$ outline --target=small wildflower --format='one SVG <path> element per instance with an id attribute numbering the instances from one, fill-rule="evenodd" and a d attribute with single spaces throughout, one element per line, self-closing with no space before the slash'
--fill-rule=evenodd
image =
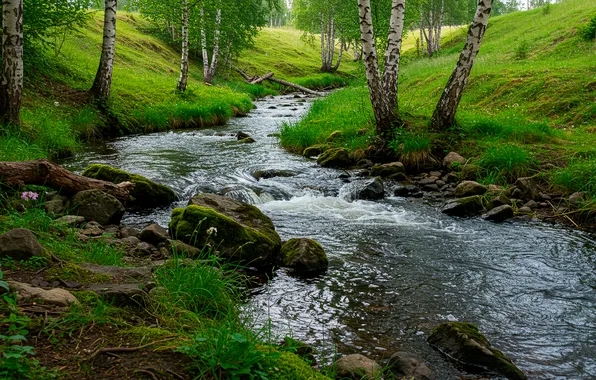
<path id="1" fill-rule="evenodd" d="M 57 100 L 56 102 L 54 102 L 55 107 L 56 106 L 60 106 L 60 104 Z"/>
<path id="2" fill-rule="evenodd" d="M 206 231 L 207 235 L 211 236 L 212 235 L 217 236 L 217 229 L 215 227 L 211 227 Z"/>
<path id="3" fill-rule="evenodd" d="M 31 200 L 37 200 L 39 196 L 39 194 L 34 192 L 23 192 L 21 196 L 22 199 L 26 201 Z"/>

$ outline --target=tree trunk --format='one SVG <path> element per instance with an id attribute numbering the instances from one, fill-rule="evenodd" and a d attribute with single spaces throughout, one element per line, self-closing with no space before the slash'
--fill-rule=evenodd
<path id="1" fill-rule="evenodd" d="M 343 40 L 343 38 L 340 43 L 340 48 L 338 56 L 338 59 L 335 65 L 333 66 L 332 71 L 332 72 L 336 72 L 339 68 L 341 63 L 342 58 L 345 44 Z"/>
<path id="2" fill-rule="evenodd" d="M 435 40 L 436 42 L 436 51 L 439 52 L 441 48 L 440 43 L 442 31 L 442 27 L 444 22 L 445 8 L 445 0 L 442 0 L 441 5 L 441 9 L 440 14 L 439 23 Z"/>
<path id="3" fill-rule="evenodd" d="M 333 70 L 332 66 L 333 66 L 334 55 L 335 47 L 335 31 L 334 20 L 330 10 L 329 20 L 328 49 L 328 61 L 327 72 L 332 72 Z"/>
<path id="4" fill-rule="evenodd" d="M 217 9 L 216 18 L 215 30 L 214 35 L 214 43 L 212 56 L 211 65 L 209 69 L 209 76 L 205 78 L 205 83 L 211 83 L 216 73 L 219 56 L 219 42 L 220 36 L 221 14 L 221 9 Z"/>
<path id="5" fill-rule="evenodd" d="M 188 79 L 188 68 L 189 38 L 188 26 L 189 20 L 189 11 L 188 0 L 182 0 L 182 28 L 181 32 L 182 36 L 182 42 L 181 65 L 180 76 L 177 87 L 177 90 L 182 92 L 186 91 Z"/>
<path id="6" fill-rule="evenodd" d="M 247 83 L 254 85 L 258 84 L 264 81 L 265 80 L 272 78 L 274 75 L 273 71 L 269 73 L 264 75 L 249 82 Z"/>
<path id="7" fill-rule="evenodd" d="M 2 46 L 2 76 L 0 80 L 0 123 L 4 125 L 11 124 L 20 125 L 20 112 L 23 83 L 23 10 L 22 0 L 4 0 L 2 7 L 2 23 L 3 27 Z"/>
<path id="8" fill-rule="evenodd" d="M 34 161 L 14 162 L 0 162 L 0 178 L 2 178 L 2 183 L 9 186 L 17 186 L 21 187 L 27 184 L 33 185 L 46 186 L 60 191 L 66 195 L 70 195 L 75 194 L 80 191 L 97 189 L 105 192 L 123 201 L 129 200 L 129 190 L 134 187 L 134 183 L 126 182 L 117 185 L 113 183 L 85 177 L 73 173 L 45 159 L 42 159 Z"/>
<path id="9" fill-rule="evenodd" d="M 325 72 L 324 71 L 327 66 L 327 57 L 325 45 L 325 40 L 326 42 L 325 35 L 326 26 L 325 21 L 325 14 L 323 9 L 321 12 L 321 56 L 322 62 L 321 71 Z"/>
<path id="10" fill-rule="evenodd" d="M 386 50 L 385 55 L 384 74 L 383 79 L 384 95 L 388 102 L 387 106 L 391 115 L 398 102 L 398 79 L 402 40 L 405 18 L 405 0 L 392 0 L 392 10 Z"/>
<path id="11" fill-rule="evenodd" d="M 112 73 L 115 54 L 116 26 L 116 22 L 117 0 L 105 0 L 104 23 L 102 51 L 99 67 L 92 87 L 90 90 L 91 94 L 104 103 L 109 99 L 112 79 Z"/>
<path id="12" fill-rule="evenodd" d="M 431 120 L 432 128 L 439 131 L 444 130 L 454 125 L 455 117 L 456 112 L 471 71 L 486 29 L 492 6 L 492 0 L 479 0 L 477 10 L 472 24 L 469 29 L 467 37 L 466 43 L 461 53 L 456 66 L 448 81 L 435 110 Z"/>
<path id="13" fill-rule="evenodd" d="M 423 56 L 425 53 L 424 34 L 424 28 L 422 11 L 421 9 L 420 22 L 419 32 L 420 36 L 420 48 Z"/>
<path id="14" fill-rule="evenodd" d="M 434 15 L 432 11 L 429 12 L 430 17 L 429 22 L 427 40 L 427 47 L 429 56 L 432 57 L 434 53 L 434 41 L 433 36 L 434 32 L 433 28 L 434 22 Z"/>
<path id="15" fill-rule="evenodd" d="M 205 22 L 204 9 L 202 5 L 200 9 L 201 27 L 201 35 L 202 55 L 203 65 L 204 77 L 204 81 L 207 82 L 209 75 L 209 68 L 210 70 L 209 62 L 209 58 L 207 48 L 207 43 L 205 27 Z"/>

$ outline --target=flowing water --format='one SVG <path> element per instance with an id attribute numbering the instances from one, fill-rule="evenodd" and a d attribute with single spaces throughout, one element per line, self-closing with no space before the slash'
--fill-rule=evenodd
<path id="1" fill-rule="evenodd" d="M 296 278 L 279 269 L 268 284 L 254 290 L 249 302 L 263 326 L 271 319 L 273 333 L 288 334 L 316 346 L 324 357 L 331 357 L 335 349 L 340 353 L 362 353 L 381 361 L 395 351 L 405 350 L 421 355 L 442 378 L 456 378 L 462 375 L 426 344 L 426 339 L 434 326 L 445 321 L 469 321 L 477 324 L 493 344 L 510 356 L 532 378 L 596 378 L 596 236 L 544 223 L 516 223 L 494 224 L 478 219 L 455 219 L 439 213 L 440 204 L 424 200 L 389 197 L 381 201 L 347 201 L 338 194 L 347 181 L 339 170 L 318 168 L 315 161 L 284 152 L 269 134 L 278 132 L 281 122 L 295 121 L 308 110 L 311 101 L 287 95 L 256 102 L 258 108 L 247 117 L 234 119 L 225 127 L 190 131 L 177 131 L 124 137 L 93 146 L 63 164 L 73 170 L 81 171 L 90 163 L 104 163 L 145 176 L 170 186 L 179 194 L 181 201 L 169 208 L 154 210 L 147 214 L 128 214 L 123 223 L 141 225 L 154 221 L 167 226 L 172 208 L 183 206 L 196 192 L 216 192 L 255 204 L 272 219 L 282 239 L 311 237 L 322 243 L 330 258 L 330 268 L 326 273 L 313 278 Z M 251 174 L 260 169 L 279 169 L 295 171 L 295 176 L 256 180 Z M 257 139 L 256 144 L 238 144 L 230 133 L 242 130 Z"/>

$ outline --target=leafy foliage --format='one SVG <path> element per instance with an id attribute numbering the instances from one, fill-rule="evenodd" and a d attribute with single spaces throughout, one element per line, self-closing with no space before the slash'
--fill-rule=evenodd
<path id="1" fill-rule="evenodd" d="M 596 15 L 594 15 L 585 25 L 579 28 L 579 33 L 582 38 L 588 41 L 596 39 Z"/>

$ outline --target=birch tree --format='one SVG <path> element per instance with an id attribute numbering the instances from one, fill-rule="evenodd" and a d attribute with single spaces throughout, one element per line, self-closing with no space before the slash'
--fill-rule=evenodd
<path id="1" fill-rule="evenodd" d="M 390 23 L 385 55 L 384 70 L 383 74 L 380 74 L 370 0 L 358 0 L 360 25 L 366 74 L 371 101 L 376 123 L 377 134 L 385 138 L 390 137 L 392 129 L 398 120 L 398 80 L 405 9 L 405 0 L 392 0 Z"/>
<path id="2" fill-rule="evenodd" d="M 456 112 L 475 60 L 480 48 L 483 37 L 487 27 L 493 0 L 478 0 L 478 4 L 474 20 L 468 31 L 466 42 L 458 60 L 457 64 L 449 79 L 433 114 L 431 121 L 432 128 L 439 131 L 444 130 L 454 125 L 455 117 Z"/>
<path id="3" fill-rule="evenodd" d="M 189 60 L 189 22 L 190 12 L 188 0 L 182 0 L 182 18 L 181 35 L 182 39 L 181 56 L 181 62 L 180 77 L 177 86 L 177 90 L 182 92 L 186 91 L 187 87 L 188 78 Z"/>
<path id="4" fill-rule="evenodd" d="M 20 125 L 20 111 L 23 83 L 23 5 L 22 0 L 4 0 L 2 6 L 2 23 L 3 27 L 2 44 L 2 74 L 0 82 L 0 123 Z"/>
<path id="5" fill-rule="evenodd" d="M 92 87 L 90 91 L 93 96 L 101 102 L 105 104 L 109 100 L 112 78 L 113 66 L 115 55 L 116 25 L 117 0 L 105 0 L 103 39 L 102 50 L 99 67 Z"/>

